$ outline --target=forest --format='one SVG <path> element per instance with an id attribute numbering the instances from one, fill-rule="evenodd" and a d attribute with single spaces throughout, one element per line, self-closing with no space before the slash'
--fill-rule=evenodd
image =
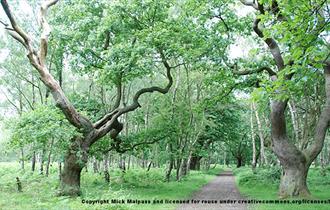
<path id="1" fill-rule="evenodd" d="M 330 209 L 330 136 L 328 131 L 330 123 L 330 2 L 325 0 L 69 0 L 0 0 L 0 209 L 221 209 Z M 292 204 L 209 204 L 225 199 L 290 201 Z M 320 201 L 300 204 L 291 201 Z M 191 199 L 189 204 L 182 204 L 186 199 Z"/>

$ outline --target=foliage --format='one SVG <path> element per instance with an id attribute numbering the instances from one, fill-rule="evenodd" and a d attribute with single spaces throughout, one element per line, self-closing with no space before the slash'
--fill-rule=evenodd
<path id="1" fill-rule="evenodd" d="M 46 146 L 52 139 L 55 140 L 54 146 L 59 153 L 63 153 L 63 149 L 67 147 L 72 137 L 78 134 L 73 126 L 71 126 L 62 113 L 56 107 L 50 106 L 40 106 L 35 109 L 29 112 L 24 113 L 20 116 L 16 118 L 13 118 L 7 121 L 7 125 L 11 132 L 11 140 L 8 147 L 15 148 L 19 148 L 23 147 L 27 145 L 33 145 L 33 149 L 37 150 Z"/>

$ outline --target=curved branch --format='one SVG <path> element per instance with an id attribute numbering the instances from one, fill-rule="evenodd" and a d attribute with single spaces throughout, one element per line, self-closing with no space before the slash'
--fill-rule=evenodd
<path id="1" fill-rule="evenodd" d="M 234 74 L 239 75 L 248 75 L 256 73 L 259 73 L 265 71 L 270 75 L 268 76 L 274 76 L 276 75 L 276 71 L 275 73 L 271 68 L 264 66 L 266 67 L 261 67 L 255 70 L 249 70 L 239 71 L 235 69 L 233 71 Z M 237 65 L 234 66 L 237 68 Z"/>
<path id="2" fill-rule="evenodd" d="M 93 127 L 97 129 L 99 128 L 107 122 L 112 119 L 113 116 L 119 111 L 118 108 L 109 113 L 103 116 L 101 119 L 94 123 Z"/>
<path id="3" fill-rule="evenodd" d="M 117 92 L 116 96 L 116 100 L 114 105 L 113 110 L 117 109 L 120 105 L 122 98 L 122 73 L 120 73 L 118 77 L 118 81 L 116 85 Z"/>
<path id="4" fill-rule="evenodd" d="M 214 15 L 213 17 L 217 18 L 222 22 L 225 27 L 227 32 L 231 31 L 230 30 L 229 26 L 228 25 L 220 14 L 218 15 Z"/>
<path id="5" fill-rule="evenodd" d="M 163 64 L 165 66 L 166 70 L 166 75 L 169 81 L 166 87 L 164 88 L 159 87 L 155 86 L 147 88 L 139 89 L 141 90 L 137 91 L 133 98 L 133 104 L 127 107 L 127 112 L 136 109 L 133 107 L 141 107 L 138 101 L 141 96 L 146 93 L 150 92 L 159 92 L 163 94 L 166 94 L 169 90 L 173 83 L 173 78 L 171 75 L 171 68 L 166 59 L 164 54 L 162 50 L 160 50 L 160 53 Z"/>
<path id="6" fill-rule="evenodd" d="M 15 19 L 11 12 L 11 11 L 7 2 L 7 0 L 1 0 L 1 4 L 13 28 L 23 39 L 26 44 L 30 43 L 30 39 L 27 34 L 27 33 L 22 30 L 17 24 Z"/>
<path id="7" fill-rule="evenodd" d="M 169 90 L 173 83 L 173 78 L 171 74 L 171 68 L 167 61 L 167 60 L 163 52 L 163 50 L 159 49 L 159 53 L 161 57 L 164 67 L 165 65 L 168 82 L 167 87 L 163 88 L 156 86 L 151 87 L 147 88 L 143 88 L 136 92 L 133 98 L 133 103 L 125 107 L 115 110 L 111 116 L 110 115 L 108 116 L 109 122 L 108 120 L 105 124 L 98 128 L 96 133 L 96 137 L 95 139 L 90 141 L 90 145 L 94 143 L 97 139 L 102 137 L 108 133 L 109 131 L 113 129 L 114 125 L 120 115 L 133 111 L 141 106 L 139 103 L 139 99 L 143 94 L 148 93 L 155 92 L 159 92 L 163 94 L 166 94 Z M 96 124 L 99 125 L 100 123 Z"/>
<path id="8" fill-rule="evenodd" d="M 23 45 L 27 50 L 28 48 L 28 47 L 24 40 L 20 37 L 18 33 L 14 31 L 11 30 L 13 29 L 5 28 L 6 29 L 8 34 Z"/>
<path id="9" fill-rule="evenodd" d="M 258 18 L 254 20 L 253 29 L 258 36 L 263 39 L 268 46 L 277 66 L 278 70 L 281 70 L 285 67 L 283 58 L 281 54 L 280 49 L 276 41 L 272 38 L 268 38 L 264 39 L 264 35 L 262 31 L 261 31 L 259 27 L 259 23 L 261 22 L 261 19 Z"/>
<path id="10" fill-rule="evenodd" d="M 330 122 L 330 63 L 326 62 L 324 66 L 325 87 L 326 95 L 326 101 L 321 113 L 315 129 L 314 140 L 313 144 L 312 144 L 304 150 L 305 155 L 307 159 L 310 163 L 316 158 L 321 151 L 323 147 L 325 138 Z"/>
<path id="11" fill-rule="evenodd" d="M 269 37 L 264 39 L 264 35 L 262 31 L 259 27 L 259 22 L 260 24 L 261 20 L 260 18 L 256 18 L 253 24 L 253 29 L 258 36 L 259 37 L 263 39 L 268 46 L 277 66 L 278 70 L 281 70 L 285 68 L 283 57 L 282 57 L 280 49 L 277 43 L 273 38 L 269 38 Z M 260 4 L 258 1 L 258 9 L 260 12 L 260 13 L 264 15 L 265 14 L 265 10 L 263 4 Z"/>

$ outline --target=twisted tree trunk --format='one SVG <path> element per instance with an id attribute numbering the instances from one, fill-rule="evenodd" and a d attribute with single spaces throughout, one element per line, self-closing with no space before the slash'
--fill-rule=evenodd
<path id="1" fill-rule="evenodd" d="M 324 67 L 325 84 L 326 94 L 326 102 L 318 120 L 314 135 L 314 141 L 305 149 L 301 151 L 291 142 L 289 140 L 287 136 L 285 115 L 285 111 L 287 106 L 288 100 L 284 101 L 273 101 L 271 107 L 271 123 L 272 127 L 271 130 L 273 145 L 273 150 L 280 161 L 283 171 L 280 184 L 279 195 L 281 198 L 292 197 L 307 197 L 311 195 L 307 185 L 307 177 L 309 168 L 311 164 L 317 157 L 322 150 L 326 133 L 329 126 L 330 118 L 330 63 L 326 63 Z"/>

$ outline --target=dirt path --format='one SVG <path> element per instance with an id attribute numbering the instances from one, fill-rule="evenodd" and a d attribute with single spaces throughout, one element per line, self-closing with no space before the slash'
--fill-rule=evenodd
<path id="1" fill-rule="evenodd" d="M 191 202 L 187 204 L 180 205 L 177 209 L 178 210 L 217 210 L 221 209 L 226 210 L 247 210 L 247 205 L 241 204 L 220 204 L 220 200 L 237 200 L 235 201 L 244 199 L 240 194 L 236 186 L 235 182 L 234 177 L 231 171 L 225 171 L 220 174 L 212 181 L 203 187 L 192 196 L 189 200 L 196 200 L 199 204 L 194 204 Z M 217 204 L 208 204 L 204 201 L 217 201 Z"/>

